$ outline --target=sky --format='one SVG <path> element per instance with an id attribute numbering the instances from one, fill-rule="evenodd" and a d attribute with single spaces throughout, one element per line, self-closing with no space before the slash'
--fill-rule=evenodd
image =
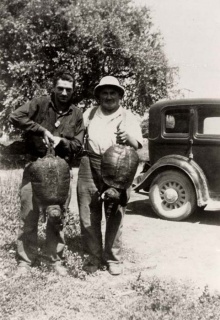
<path id="1" fill-rule="evenodd" d="M 182 90 L 186 97 L 195 98 L 220 98 L 220 0 L 133 0 L 136 4 L 148 6 L 151 10 L 153 21 L 156 29 L 160 31 L 163 36 L 165 45 L 164 50 L 168 59 L 170 66 L 179 68 L 179 82 L 178 87 Z"/>

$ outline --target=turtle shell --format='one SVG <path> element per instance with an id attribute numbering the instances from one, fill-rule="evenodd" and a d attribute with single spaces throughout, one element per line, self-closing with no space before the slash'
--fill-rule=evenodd
<path id="1" fill-rule="evenodd" d="M 31 164 L 29 170 L 31 183 L 32 185 L 33 191 L 37 198 L 41 203 L 43 205 L 63 205 L 67 199 L 69 190 L 70 182 L 70 172 L 69 167 L 65 160 L 60 158 L 60 157 L 49 154 L 42 158 L 38 158 L 36 161 Z"/>
<path id="2" fill-rule="evenodd" d="M 101 164 L 101 172 L 103 180 L 108 186 L 120 189 L 126 189 L 130 187 L 133 181 L 134 177 L 136 173 L 139 162 L 139 157 L 136 151 L 132 147 L 123 145 L 116 144 L 112 146 L 106 150 L 102 157 Z"/>

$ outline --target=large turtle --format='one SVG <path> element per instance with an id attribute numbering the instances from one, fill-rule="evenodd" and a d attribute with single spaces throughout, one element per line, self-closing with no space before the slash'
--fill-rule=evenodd
<path id="1" fill-rule="evenodd" d="M 102 195 L 102 199 L 107 200 L 111 200 L 116 202 L 120 200 L 121 192 L 127 189 L 131 186 L 138 167 L 139 161 L 139 157 L 136 151 L 132 147 L 119 144 L 115 144 L 106 150 L 102 157 L 101 164 L 101 172 L 104 183 L 109 187 L 104 191 Z"/>
<path id="2" fill-rule="evenodd" d="M 58 225 L 62 214 L 65 210 L 65 203 L 68 197 L 70 182 L 70 172 L 69 167 L 65 160 L 50 153 L 42 158 L 38 158 L 35 162 L 31 163 L 29 168 L 31 184 L 32 184 L 33 192 L 37 200 L 40 210 L 47 213 L 49 219 L 57 221 Z"/>

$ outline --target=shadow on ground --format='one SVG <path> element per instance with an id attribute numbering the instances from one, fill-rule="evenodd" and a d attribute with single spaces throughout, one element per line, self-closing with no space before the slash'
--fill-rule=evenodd
<path id="1" fill-rule="evenodd" d="M 143 198 L 144 195 L 140 195 L 142 198 L 141 200 L 136 200 L 132 201 L 132 200 L 128 203 L 127 208 L 126 214 L 129 215 L 139 215 L 154 219 L 160 219 L 154 212 L 152 208 L 151 207 L 148 197 Z M 197 208 L 197 209 L 191 216 L 187 218 L 184 222 L 201 224 L 212 225 L 220 226 L 220 211 L 206 211 L 201 208 Z M 138 198 L 137 194 L 135 194 L 135 198 Z"/>

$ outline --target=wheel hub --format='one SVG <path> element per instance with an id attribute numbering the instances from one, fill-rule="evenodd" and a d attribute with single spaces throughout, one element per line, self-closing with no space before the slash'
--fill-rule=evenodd
<path id="1" fill-rule="evenodd" d="M 178 194 L 177 191 L 172 188 L 168 188 L 164 193 L 164 200 L 168 203 L 172 203 L 176 202 L 178 198 Z"/>

